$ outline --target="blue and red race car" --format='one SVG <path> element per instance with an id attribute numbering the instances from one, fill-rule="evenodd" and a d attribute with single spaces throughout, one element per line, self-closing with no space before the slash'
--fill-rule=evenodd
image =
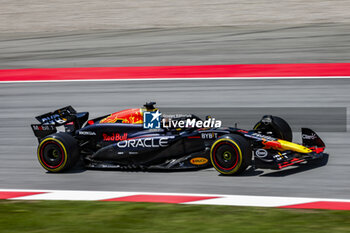
<path id="1" fill-rule="evenodd" d="M 38 159 L 43 168 L 50 172 L 63 172 L 75 166 L 80 159 L 86 168 L 96 168 L 158 170 L 193 170 L 213 167 L 223 175 L 234 175 L 242 173 L 250 166 L 257 168 L 282 169 L 289 166 L 307 163 L 326 164 L 328 159 L 328 154 L 324 153 L 325 144 L 313 130 L 306 128 L 302 129 L 302 144 L 292 143 L 292 130 L 286 121 L 276 116 L 265 116 L 250 130 L 245 130 L 233 127 L 224 128 L 218 127 L 212 118 L 207 117 L 205 121 L 192 114 L 170 117 L 162 117 L 154 102 L 144 104 L 144 108 L 128 109 L 90 120 L 88 112 L 78 112 L 70 106 L 35 117 L 41 123 L 30 125 L 39 141 L 37 152 Z M 58 132 L 60 128 L 64 128 L 63 132 Z"/>

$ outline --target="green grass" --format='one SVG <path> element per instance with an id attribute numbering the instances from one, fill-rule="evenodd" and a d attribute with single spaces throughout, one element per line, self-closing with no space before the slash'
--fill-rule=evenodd
<path id="1" fill-rule="evenodd" d="M 278 232 L 286 232 L 290 233 L 297 232 L 314 232 L 321 233 L 350 232 L 350 211 L 306 210 L 244 207 L 182 205 L 166 204 L 143 203 L 63 201 L 0 201 L 0 232 L 60 232 L 86 233 L 91 232 L 139 232 L 146 233 L 175 232 L 179 233 L 186 232 L 192 233 L 219 232 L 257 232 L 261 233 Z"/>

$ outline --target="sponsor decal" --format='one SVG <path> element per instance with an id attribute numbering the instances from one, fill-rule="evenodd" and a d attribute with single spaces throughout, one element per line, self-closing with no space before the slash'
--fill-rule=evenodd
<path id="1" fill-rule="evenodd" d="M 317 137 L 317 135 L 313 134 L 312 135 L 302 134 L 302 139 L 311 140 L 318 138 Z"/>
<path id="2" fill-rule="evenodd" d="M 94 136 L 97 134 L 95 132 L 87 131 L 79 131 L 78 133 L 79 135 L 90 136 Z"/>
<path id="3" fill-rule="evenodd" d="M 159 129 L 161 126 L 161 122 L 160 118 L 161 114 L 158 109 L 157 111 L 156 111 L 151 112 L 147 111 L 146 110 L 143 114 L 143 127 L 146 129 Z"/>
<path id="4" fill-rule="evenodd" d="M 122 141 L 127 139 L 127 135 L 129 134 L 125 133 L 122 135 L 121 135 L 117 133 L 110 135 L 104 133 L 103 135 L 102 133 L 103 139 L 103 141 Z"/>
<path id="5" fill-rule="evenodd" d="M 263 149 L 257 149 L 255 153 L 257 157 L 261 158 L 265 158 L 268 154 L 267 150 Z"/>
<path id="6" fill-rule="evenodd" d="M 168 146 L 169 140 L 168 142 L 169 137 L 155 138 L 151 137 L 153 138 L 146 138 L 132 139 L 118 142 L 117 145 L 120 148 L 155 148 L 164 147 Z"/>
<path id="7" fill-rule="evenodd" d="M 198 157 L 191 159 L 190 162 L 195 165 L 202 165 L 208 163 L 208 159 L 201 157 Z"/>
<path id="8" fill-rule="evenodd" d="M 245 136 L 252 138 L 263 140 L 263 139 L 269 141 L 276 141 L 276 138 L 269 136 L 264 135 L 257 133 L 253 133 L 251 135 L 249 134 L 245 135 Z"/>
<path id="9" fill-rule="evenodd" d="M 268 149 L 272 149 L 270 148 L 275 149 L 282 148 L 282 146 L 280 142 L 278 141 L 264 141 L 263 139 L 262 144 L 266 146 L 263 148 Z"/>
<path id="10" fill-rule="evenodd" d="M 275 155 L 272 157 L 278 161 L 283 160 L 284 160 L 288 159 L 288 155 L 287 157 L 286 153 L 280 154 L 282 153 L 279 153 Z"/>
<path id="11" fill-rule="evenodd" d="M 142 124 L 143 122 L 142 111 L 139 109 L 127 109 L 122 111 L 113 113 L 111 114 L 107 117 L 101 120 L 100 119 L 100 123 L 119 123 L 138 124 Z"/>
<path id="12" fill-rule="evenodd" d="M 44 116 L 41 120 L 43 124 L 53 124 L 57 123 L 59 124 L 63 124 L 68 120 L 62 117 L 58 114 L 52 114 L 52 115 L 45 117 Z"/>
<path id="13" fill-rule="evenodd" d="M 55 130 L 55 127 L 52 125 L 32 125 L 33 129 L 33 130 L 38 131 L 50 131 Z"/>
<path id="14" fill-rule="evenodd" d="M 210 132 L 212 133 L 201 133 L 201 138 L 204 139 L 216 139 L 218 137 L 218 133 Z"/>
<path id="15" fill-rule="evenodd" d="M 278 155 L 274 155 L 273 158 L 274 158 L 278 161 L 282 160 L 283 157 L 281 155 L 277 154 Z"/>

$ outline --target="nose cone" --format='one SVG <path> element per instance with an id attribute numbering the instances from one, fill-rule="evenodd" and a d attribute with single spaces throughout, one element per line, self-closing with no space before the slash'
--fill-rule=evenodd
<path id="1" fill-rule="evenodd" d="M 304 146 L 298 144 L 283 140 L 278 140 L 281 146 L 282 147 L 278 149 L 282 151 L 290 150 L 293 151 L 300 153 L 306 153 L 304 154 L 311 153 L 312 151 L 312 150 Z"/>

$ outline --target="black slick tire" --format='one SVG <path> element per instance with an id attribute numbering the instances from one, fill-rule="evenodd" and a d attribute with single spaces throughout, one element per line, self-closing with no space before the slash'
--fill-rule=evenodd
<path id="1" fill-rule="evenodd" d="M 37 153 L 38 159 L 40 163 L 43 168 L 50 172 L 62 172 L 67 170 L 71 168 L 75 165 L 79 158 L 79 152 L 78 145 L 76 139 L 69 134 L 65 133 L 56 133 L 48 136 L 42 139 L 39 144 L 37 149 Z"/>
<path id="2" fill-rule="evenodd" d="M 236 175 L 240 174 L 245 171 L 247 167 L 251 164 L 252 152 L 251 146 L 248 140 L 243 137 L 239 135 L 231 134 L 227 134 L 217 139 L 213 144 L 211 148 L 210 155 L 211 162 L 214 168 L 219 172 L 224 175 Z"/>

